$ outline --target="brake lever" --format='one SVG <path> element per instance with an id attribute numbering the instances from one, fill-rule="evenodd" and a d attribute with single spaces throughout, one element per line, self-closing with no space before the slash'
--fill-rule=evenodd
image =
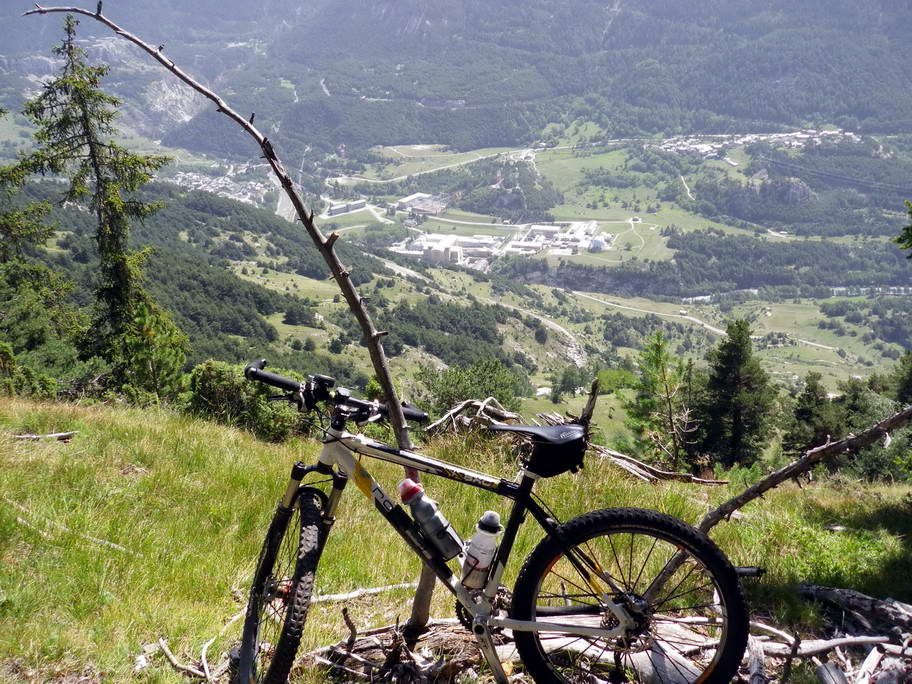
<path id="1" fill-rule="evenodd" d="M 308 408 L 302 392 L 290 392 L 290 393 L 278 395 L 271 395 L 267 397 L 267 401 L 287 401 L 296 405 L 302 410 Z"/>
<path id="2" fill-rule="evenodd" d="M 359 426 L 374 423 L 380 422 L 383 417 L 380 413 L 373 413 L 363 420 L 356 420 L 356 422 Z"/>

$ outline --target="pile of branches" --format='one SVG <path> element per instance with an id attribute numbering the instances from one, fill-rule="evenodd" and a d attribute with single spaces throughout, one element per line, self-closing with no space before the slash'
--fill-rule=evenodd
<path id="1" fill-rule="evenodd" d="M 752 621 L 748 649 L 742 662 L 741 681 L 750 684 L 785 683 L 791 680 L 796 661 L 804 660 L 813 663 L 818 681 L 824 684 L 899 684 L 912 681 L 912 606 L 890 599 L 881 601 L 850 590 L 804 585 L 799 590 L 803 597 L 825 603 L 835 619 L 832 634 L 827 638 L 805 639 L 759 621 Z M 473 637 L 456 619 L 432 620 L 418 642 L 409 643 L 398 624 L 367 630 L 359 634 L 344 607 L 341 612 L 350 632 L 347 639 L 308 653 L 297 667 L 322 669 L 335 678 L 345 681 L 378 681 L 414 684 L 476 681 L 483 663 Z M 522 665 L 507 631 L 496 636 L 498 654 L 508 675 Z M 532 681 L 519 674 L 511 675 L 511 682 Z"/>
<path id="2" fill-rule="evenodd" d="M 495 398 L 489 397 L 483 400 L 472 399 L 461 402 L 448 411 L 445 415 L 426 428 L 426 433 L 431 436 L 480 430 L 493 425 L 518 425 L 522 424 L 555 425 L 574 423 L 589 426 L 598 394 L 598 380 L 592 386 L 586 406 L 580 416 L 545 413 L 537 414 L 536 419 L 528 421 L 520 414 L 506 410 Z M 667 471 L 620 452 L 590 442 L 587 446 L 590 452 L 602 459 L 607 460 L 632 477 L 647 482 L 657 482 L 661 480 L 670 480 L 712 486 L 725 485 L 727 481 L 704 479 L 686 473 Z M 529 446 L 526 438 L 517 435 L 512 437 L 519 447 Z"/>

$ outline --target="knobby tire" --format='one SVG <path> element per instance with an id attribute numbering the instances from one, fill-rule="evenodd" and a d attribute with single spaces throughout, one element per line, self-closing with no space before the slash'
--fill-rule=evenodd
<path id="1" fill-rule="evenodd" d="M 322 501 L 316 492 L 304 488 L 300 493 L 291 511 L 285 514 L 280 509 L 274 517 L 262 548 L 250 594 L 241 643 L 237 683 L 286 684 L 300 643 L 314 586 L 315 573 L 322 548 Z"/>
<path id="2" fill-rule="evenodd" d="M 608 638 L 543 631 L 536 632 L 514 631 L 517 649 L 526 672 L 539 684 L 590 682 L 638 682 L 647 680 L 660 684 L 729 684 L 736 676 L 748 639 L 748 614 L 740 582 L 730 562 L 708 537 L 672 517 L 654 511 L 618 508 L 591 512 L 568 521 L 533 550 L 521 570 L 515 585 L 511 611 L 513 618 L 611 629 L 620 623 L 606 607 L 606 597 L 637 607 L 637 627 L 622 638 Z M 624 596 L 614 594 L 605 582 L 591 576 L 606 572 Z M 663 580 L 663 568 L 677 568 Z M 585 576 L 592 565 L 600 569 Z"/>

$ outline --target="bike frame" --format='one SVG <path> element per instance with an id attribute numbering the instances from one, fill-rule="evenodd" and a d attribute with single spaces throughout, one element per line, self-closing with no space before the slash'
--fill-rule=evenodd
<path id="1" fill-rule="evenodd" d="M 567 552 L 567 558 L 580 571 L 592 590 L 603 596 L 604 604 L 617 618 L 618 625 L 610 629 L 536 621 L 519 620 L 497 616 L 493 610 L 494 599 L 520 526 L 530 512 L 549 537 L 561 538 L 557 531 L 559 523 L 530 495 L 538 476 L 522 468 L 513 482 L 409 451 L 398 449 L 360 434 L 352 434 L 337 426 L 327 429 L 317 468 L 322 472 L 333 473 L 333 484 L 324 513 L 324 522 L 327 532 L 332 524 L 338 503 L 349 477 L 366 497 L 371 500 L 378 511 L 432 570 L 443 585 L 453 594 L 472 617 L 474 634 L 498 684 L 506 684 L 507 680 L 491 637 L 491 628 L 506 628 L 515 631 L 550 631 L 605 638 L 620 637 L 633 621 L 624 607 L 609 598 L 609 593 L 621 593 L 612 579 L 594 560 Z M 501 542 L 495 554 L 487 580 L 482 590 L 471 591 L 465 588 L 450 569 L 436 548 L 425 539 L 420 529 L 399 503 L 390 498 L 356 458 L 354 454 L 375 458 L 486 490 L 513 501 Z M 282 504 L 291 507 L 303 475 L 300 468 L 296 477 L 294 469 Z"/>

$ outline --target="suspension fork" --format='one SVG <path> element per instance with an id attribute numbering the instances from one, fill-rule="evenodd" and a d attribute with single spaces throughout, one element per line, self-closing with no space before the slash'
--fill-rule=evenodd
<path id="1" fill-rule="evenodd" d="M 348 476 L 343 472 L 333 470 L 332 475 L 333 481 L 332 488 L 325 505 L 322 518 L 323 526 L 321 543 L 321 547 L 325 543 L 331 529 L 336 519 L 335 514 L 344 489 L 348 482 Z"/>

